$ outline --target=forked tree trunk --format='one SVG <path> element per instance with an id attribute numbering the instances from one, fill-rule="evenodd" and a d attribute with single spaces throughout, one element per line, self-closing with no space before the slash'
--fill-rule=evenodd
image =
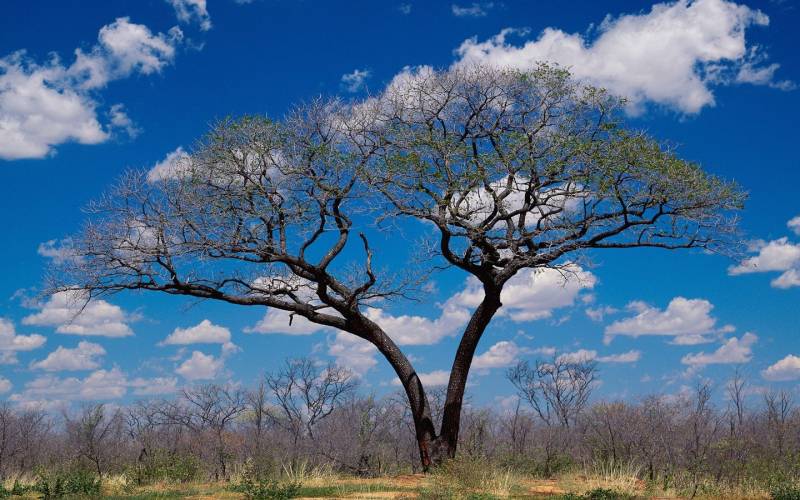
<path id="1" fill-rule="evenodd" d="M 496 289 L 485 289 L 486 294 L 482 302 L 476 309 L 466 327 L 455 356 L 450 375 L 441 425 L 441 432 L 437 435 L 431 415 L 428 399 L 421 382 L 412 365 L 396 345 L 377 325 L 362 319 L 359 326 L 366 326 L 371 333 L 370 340 L 391 364 L 400 380 L 408 398 L 414 423 L 422 468 L 427 471 L 449 459 L 455 458 L 460 428 L 460 421 L 466 384 L 473 358 L 480 338 L 494 315 L 502 305 L 500 301 L 500 291 Z"/>
<path id="2" fill-rule="evenodd" d="M 474 312 L 463 334 L 456 353 L 451 370 L 442 418 L 440 435 L 436 444 L 438 460 L 434 460 L 434 465 L 439 465 L 443 460 L 455 458 L 460 430 L 460 421 L 465 390 L 469 372 L 477 346 L 483 333 L 494 315 L 502 305 L 500 301 L 499 290 L 495 292 L 487 290 L 484 299 Z"/>
<path id="3" fill-rule="evenodd" d="M 376 324 L 366 318 L 358 317 L 350 319 L 354 327 L 350 332 L 369 332 L 369 335 L 357 335 L 371 342 L 381 353 L 390 364 L 401 382 L 407 396 L 415 428 L 415 433 L 420 455 L 420 460 L 423 470 L 428 470 L 433 463 L 433 457 L 437 438 L 428 400 L 419 377 L 410 362 L 390 337 Z"/>

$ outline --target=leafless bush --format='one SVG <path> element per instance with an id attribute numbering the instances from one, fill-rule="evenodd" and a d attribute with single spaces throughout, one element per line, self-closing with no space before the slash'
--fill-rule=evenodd
<path id="1" fill-rule="evenodd" d="M 267 465 L 260 472 L 280 472 L 279 463 L 331 468 L 342 473 L 367 476 L 420 470 L 414 422 L 403 392 L 381 396 L 359 394 L 351 374 L 341 368 L 316 364 L 308 360 L 290 360 L 251 390 L 214 384 L 190 388 L 170 400 L 141 401 L 119 409 L 93 404 L 55 416 L 43 411 L 0 406 L 0 472 L 5 480 L 44 468 L 79 465 L 101 476 L 124 471 L 135 472 L 140 482 L 156 467 L 169 469 L 156 474 L 160 479 L 187 480 L 194 478 L 227 479 L 237 468 L 258 460 Z M 741 373 L 736 375 L 728 386 L 715 390 L 704 383 L 676 395 L 651 395 L 635 401 L 589 401 L 594 365 L 568 362 L 562 358 L 535 365 L 519 365 L 508 373 L 522 396 L 509 406 L 490 407 L 467 404 L 462 414 L 460 452 L 484 464 L 491 460 L 535 474 L 551 475 L 570 467 L 592 464 L 596 467 L 623 467 L 664 488 L 680 487 L 687 496 L 702 493 L 703 484 L 767 484 L 800 478 L 796 457 L 800 454 L 800 413 L 789 392 L 769 392 L 754 397 Z M 431 411 L 442 411 L 434 404 Z"/>

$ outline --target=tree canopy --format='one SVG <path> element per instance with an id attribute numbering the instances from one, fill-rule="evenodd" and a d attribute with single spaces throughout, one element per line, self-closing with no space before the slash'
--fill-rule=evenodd
<path id="1" fill-rule="evenodd" d="M 502 287 L 521 270 L 555 268 L 570 276 L 576 261 L 594 249 L 649 247 L 719 251 L 729 247 L 736 233 L 736 213 L 746 197 L 734 183 L 717 178 L 648 135 L 625 126 L 619 98 L 576 81 L 562 68 L 543 65 L 530 72 L 474 67 L 439 71 L 419 71 L 391 85 L 382 93 L 354 103 L 319 100 L 298 108 L 279 121 L 254 116 L 220 121 L 172 171 L 156 178 L 143 172 L 129 172 L 109 193 L 89 207 L 89 220 L 83 232 L 72 239 L 74 258 L 54 274 L 53 290 L 76 292 L 81 298 L 129 289 L 148 290 L 284 310 L 312 322 L 349 332 L 374 344 L 395 370 L 409 399 L 424 467 L 455 454 L 466 379 L 479 340 L 501 305 Z M 366 308 L 377 300 L 407 297 L 428 271 L 443 265 L 458 267 L 480 281 L 484 294 L 462 334 L 453 363 L 441 426 L 435 427 L 424 388 L 411 363 L 387 332 L 367 315 Z M 408 273 L 409 263 L 387 261 L 373 243 L 375 231 L 401 228 L 413 220 L 423 221 L 422 240 L 408 242 L 435 256 Z"/>

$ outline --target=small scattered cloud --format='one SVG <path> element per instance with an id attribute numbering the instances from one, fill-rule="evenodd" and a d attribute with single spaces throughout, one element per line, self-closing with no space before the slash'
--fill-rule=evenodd
<path id="1" fill-rule="evenodd" d="M 761 374 L 764 379 L 771 381 L 789 381 L 800 380 L 800 357 L 790 354 L 762 371 Z"/>
<path id="2" fill-rule="evenodd" d="M 74 377 L 61 378 L 50 374 L 40 376 L 26 383 L 21 391 L 10 395 L 8 400 L 22 406 L 27 406 L 49 408 L 56 408 L 64 405 L 71 401 L 103 401 L 120 399 L 126 395 L 129 389 L 134 389 L 134 393 L 143 390 L 151 395 L 160 394 L 167 394 L 175 391 L 177 380 L 168 378 L 145 379 L 139 378 L 130 381 L 126 374 L 117 367 L 110 369 L 95 370 L 84 378 Z"/>
<path id="3" fill-rule="evenodd" d="M 475 357 L 471 366 L 478 370 L 484 369 L 508 367 L 514 364 L 522 353 L 527 352 L 526 350 L 521 348 L 515 343 L 511 341 L 499 341 L 493 345 L 485 352 Z"/>
<path id="4" fill-rule="evenodd" d="M 0 377 L 0 394 L 4 394 L 10 392 L 13 387 L 13 386 L 12 382 L 5 378 L 1 376 Z"/>
<path id="5" fill-rule="evenodd" d="M 788 236 L 767 242 L 759 241 L 751 242 L 750 250 L 757 254 L 743 260 L 739 264 L 729 267 L 728 272 L 731 276 L 754 273 L 773 272 L 781 272 L 779 276 L 771 281 L 771 287 L 782 289 L 800 286 L 800 245 L 789 241 Z M 800 226 L 800 218 L 792 218 L 787 224 L 793 231 L 797 231 Z"/>
<path id="6" fill-rule="evenodd" d="M 17 357 L 17 352 L 34 350 L 45 344 L 46 340 L 44 336 L 38 334 L 22 335 L 17 334 L 15 326 L 10 320 L 4 318 L 0 318 L 0 364 L 14 364 L 18 362 Z"/>
<path id="7" fill-rule="evenodd" d="M 49 259 L 57 266 L 69 263 L 79 263 L 83 262 L 83 258 L 76 253 L 72 245 L 72 240 L 68 239 L 58 240 L 53 239 L 42 243 L 38 246 L 37 251 L 39 255 Z"/>
<path id="8" fill-rule="evenodd" d="M 122 337 L 134 335 L 128 323 L 136 319 L 119 307 L 104 300 L 97 299 L 87 300 L 83 293 L 64 291 L 53 294 L 46 302 L 37 305 L 40 312 L 24 317 L 22 323 L 26 325 L 47 326 L 55 328 L 57 333 L 89 336 Z"/>
<path id="9" fill-rule="evenodd" d="M 302 316 L 278 309 L 270 308 L 261 320 L 259 320 L 254 326 L 243 329 L 247 333 L 275 334 L 296 335 L 310 335 L 318 332 L 329 331 L 330 327 L 314 323 Z"/>
<path id="10" fill-rule="evenodd" d="M 795 234 L 800 235 L 800 215 L 794 217 L 787 222 L 787 227 L 792 230 Z"/>
<path id="11" fill-rule="evenodd" d="M 495 6 L 493 2 L 482 3 L 474 2 L 467 6 L 463 6 L 456 4 L 451 4 L 451 11 L 454 16 L 459 17 L 471 17 L 476 18 L 481 17 L 485 17 L 489 11 Z"/>
<path id="12" fill-rule="evenodd" d="M 197 23 L 200 29 L 204 31 L 211 29 L 212 25 L 210 16 L 207 9 L 206 0 L 166 0 L 174 9 L 178 20 L 183 24 Z M 240 0 L 236 3 L 245 3 Z"/>
<path id="13" fill-rule="evenodd" d="M 216 357 L 210 354 L 205 354 L 199 351 L 193 351 L 190 357 L 183 362 L 176 368 L 175 372 L 190 381 L 215 379 L 221 372 L 224 367 L 224 359 Z"/>
<path id="14" fill-rule="evenodd" d="M 211 323 L 208 319 L 204 319 L 198 324 L 192 327 L 186 328 L 175 328 L 171 334 L 160 344 L 165 345 L 185 345 L 201 343 L 211 343 L 226 344 L 231 342 L 231 333 L 228 328 Z"/>
<path id="15" fill-rule="evenodd" d="M 737 364 L 749 362 L 752 358 L 752 346 L 757 342 L 758 338 L 755 334 L 747 332 L 740 338 L 733 337 L 725 340 L 721 346 L 713 352 L 709 353 L 701 352 L 685 355 L 681 361 L 684 364 L 697 367 L 700 367 L 712 364 Z"/>
<path id="16" fill-rule="evenodd" d="M 49 371 L 66 371 L 93 370 L 100 367 L 100 359 L 107 353 L 101 345 L 86 341 L 81 341 L 76 348 L 67 348 L 60 346 L 54 351 L 49 354 L 44 360 L 31 362 L 31 368 Z"/>
<path id="17" fill-rule="evenodd" d="M 611 315 L 615 314 L 619 312 L 619 310 L 611 306 L 597 306 L 599 307 L 592 308 L 590 307 L 585 310 L 586 315 L 593 321 L 598 322 L 602 322 L 607 315 Z"/>
<path id="18" fill-rule="evenodd" d="M 557 351 L 556 347 L 548 346 L 538 347 L 529 351 L 533 354 L 548 357 L 552 357 Z"/>
<path id="19" fill-rule="evenodd" d="M 450 373 L 445 370 L 435 370 L 430 372 L 417 374 L 424 387 L 435 387 L 448 385 Z M 392 382 L 392 385 L 398 386 L 402 385 L 399 379 L 395 378 Z"/>
<path id="20" fill-rule="evenodd" d="M 180 146 L 173 151 L 167 154 L 165 158 L 155 164 L 147 173 L 147 182 L 154 183 L 166 180 L 177 179 L 191 170 L 191 156 Z"/>
<path id="21" fill-rule="evenodd" d="M 615 336 L 628 336 L 635 337 L 652 335 L 673 337 L 673 343 L 686 345 L 709 342 L 723 333 L 731 332 L 735 329 L 730 325 L 721 328 L 717 328 L 717 319 L 710 314 L 714 306 L 708 301 L 703 299 L 689 299 L 682 297 L 676 297 L 671 300 L 666 309 L 662 310 L 640 301 L 631 302 L 627 307 L 628 310 L 634 312 L 634 316 L 622 319 L 614 322 L 605 328 L 604 337 L 604 343 L 609 344 Z"/>
<path id="22" fill-rule="evenodd" d="M 399 345 L 430 345 L 435 344 L 447 337 L 457 335 L 463 326 L 469 321 L 470 313 L 467 309 L 458 305 L 455 300 L 450 299 L 441 306 L 442 310 L 438 318 L 430 319 L 426 317 L 414 315 L 393 315 L 383 310 L 376 308 L 369 308 L 366 312 L 367 317 L 381 326 L 388 335 Z"/>
<path id="23" fill-rule="evenodd" d="M 367 69 L 360 70 L 356 68 L 353 72 L 346 74 L 341 77 L 341 82 L 344 89 L 351 93 L 355 93 L 365 88 L 367 79 L 371 76 L 371 71 Z"/>
<path id="24" fill-rule="evenodd" d="M 128 115 L 123 104 L 113 104 L 108 113 L 110 128 L 121 130 L 125 132 L 129 138 L 134 139 L 141 133 L 141 129 L 137 127 Z"/>
<path id="25" fill-rule="evenodd" d="M 357 376 L 362 377 L 372 368 L 377 365 L 376 355 L 379 354 L 377 349 L 374 345 L 367 341 L 349 333 L 338 331 L 328 343 L 328 354 L 334 358 L 337 365 L 345 367 L 351 370 Z"/>
<path id="26" fill-rule="evenodd" d="M 402 3 L 398 5 L 397 9 L 401 14 L 405 15 L 409 15 L 412 11 L 412 4 L 408 3 Z"/>
<path id="27" fill-rule="evenodd" d="M 637 350 L 633 350 L 622 353 L 603 356 L 600 356 L 596 350 L 580 349 L 576 351 L 560 354 L 557 359 L 562 362 L 577 363 L 591 361 L 595 361 L 605 363 L 636 363 L 641 357 L 641 352 Z"/>

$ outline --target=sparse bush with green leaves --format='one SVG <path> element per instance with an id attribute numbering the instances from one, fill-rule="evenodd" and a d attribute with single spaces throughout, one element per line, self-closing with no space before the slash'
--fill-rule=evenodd
<path id="1" fill-rule="evenodd" d="M 125 474 L 135 479 L 137 484 L 143 485 L 158 482 L 167 482 L 184 483 L 193 481 L 199 477 L 201 465 L 197 457 L 188 454 L 172 453 L 165 450 L 156 450 L 148 458 L 130 468 Z"/>
<path id="2" fill-rule="evenodd" d="M 39 471 L 36 482 L 32 488 L 35 492 L 40 494 L 45 499 L 52 499 L 75 495 L 91 497 L 99 497 L 101 490 L 101 479 L 94 474 L 84 469 L 67 470 L 51 472 L 45 471 Z"/>
<path id="3" fill-rule="evenodd" d="M 231 490 L 244 494 L 245 498 L 255 500 L 284 500 L 294 498 L 298 495 L 301 487 L 301 483 L 293 481 L 282 483 L 275 479 L 268 477 L 256 469 L 252 461 L 247 461 L 244 466 L 241 475 L 241 481 L 230 488 Z"/>
<path id="4" fill-rule="evenodd" d="M 800 486 L 792 483 L 783 483 L 773 487 L 770 492 L 772 500 L 800 500 Z"/>
<path id="5" fill-rule="evenodd" d="M 626 493 L 604 488 L 595 488 L 581 495 L 572 493 L 566 494 L 561 497 L 562 500 L 633 500 L 635 497 Z"/>

